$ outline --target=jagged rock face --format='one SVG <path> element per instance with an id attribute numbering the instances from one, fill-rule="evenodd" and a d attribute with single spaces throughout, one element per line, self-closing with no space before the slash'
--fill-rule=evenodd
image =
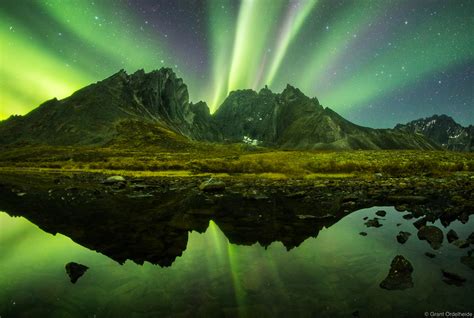
<path id="1" fill-rule="evenodd" d="M 309 98 L 296 88 L 288 85 L 282 93 L 276 94 L 265 88 L 258 93 L 252 90 L 233 91 L 214 115 L 210 115 L 208 106 L 203 102 L 190 103 L 187 87 L 171 69 L 163 68 L 149 73 L 139 70 L 130 76 L 123 70 L 104 80 L 88 86 L 61 100 L 54 99 L 46 102 L 25 116 L 17 116 L 0 123 L 0 144 L 17 144 L 25 143 L 59 145 L 144 145 L 150 140 L 171 149 L 171 141 L 180 141 L 180 145 L 190 144 L 178 138 L 182 136 L 192 140 L 217 141 L 226 140 L 293 149 L 436 149 L 437 145 L 428 141 L 422 136 L 403 131 L 372 129 L 355 125 L 328 108 L 323 108 L 316 98 Z M 142 138 L 146 129 L 150 131 L 149 138 Z M 143 139 L 137 142 L 130 140 L 130 136 Z M 166 136 L 173 136 L 172 140 L 165 143 Z"/>
<path id="2" fill-rule="evenodd" d="M 474 151 L 474 126 L 464 127 L 454 121 L 454 119 L 445 115 L 435 115 L 433 116 L 412 121 L 406 124 L 399 124 L 395 126 L 395 129 L 408 132 L 421 134 L 437 143 L 446 149 L 458 151 Z"/>
<path id="3" fill-rule="evenodd" d="M 231 92 L 230 94 L 214 115 L 217 125 L 225 138 L 232 141 L 243 141 L 245 136 L 250 140 L 257 140 L 266 144 L 270 145 L 275 142 L 277 133 L 275 121 L 278 104 L 277 95 L 267 89 L 263 89 L 258 93 L 252 90 L 242 90 Z"/>
<path id="4" fill-rule="evenodd" d="M 288 85 L 281 94 L 275 94 L 266 88 L 257 93 L 251 90 L 242 90 L 231 93 L 214 115 L 217 123 L 225 139 L 293 149 L 436 149 L 436 146 L 421 137 L 413 134 L 391 130 L 379 130 L 362 127 L 349 122 L 328 108 L 323 108 L 316 98 L 309 98 L 296 88 Z"/>
<path id="5" fill-rule="evenodd" d="M 0 134 L 3 138 L 0 143 L 26 142 L 51 144 L 56 145 L 78 145 L 103 144 L 114 138 L 117 134 L 117 126 L 121 121 L 132 120 L 137 120 L 155 124 L 179 133 L 191 139 L 197 139 L 216 140 L 217 136 L 206 103 L 201 103 L 196 107 L 190 104 L 187 87 L 181 79 L 177 77 L 171 69 L 163 68 L 149 73 L 140 70 L 129 76 L 123 70 L 104 80 L 81 89 L 69 97 L 60 101 L 53 99 L 45 103 L 25 116 L 11 118 L 0 125 Z"/>

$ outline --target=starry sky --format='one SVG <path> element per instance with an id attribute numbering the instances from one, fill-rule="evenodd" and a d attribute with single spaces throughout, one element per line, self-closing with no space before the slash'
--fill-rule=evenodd
<path id="1" fill-rule="evenodd" d="M 299 88 L 308 96 L 316 96 L 323 105 L 331 108 L 355 123 L 372 127 L 392 127 L 397 123 L 441 113 L 447 114 L 463 125 L 474 124 L 474 1 L 468 0 L 184 0 L 2 0 L 0 4 L 0 120 L 14 114 L 25 114 L 47 99 L 66 97 L 79 88 L 107 77 L 122 69 L 130 73 L 142 68 L 148 71 L 166 66 L 173 68 L 188 86 L 191 101 L 205 100 L 214 112 L 231 90 L 246 88 L 260 89 L 265 85 L 279 93 L 288 83 Z"/>

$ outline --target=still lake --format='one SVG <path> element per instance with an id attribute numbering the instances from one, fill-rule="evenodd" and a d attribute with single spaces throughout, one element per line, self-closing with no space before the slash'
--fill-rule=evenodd
<path id="1" fill-rule="evenodd" d="M 334 224 L 315 233 L 316 237 L 309 237 L 298 246 L 289 250 L 280 242 L 274 242 L 264 248 L 260 244 L 240 245 L 230 243 L 218 224 L 211 221 L 203 233 L 189 232 L 186 249 L 168 268 L 146 262 L 141 265 L 128 260 L 123 265 L 102 254 L 84 247 L 59 233 L 55 235 L 45 232 L 23 217 L 13 217 L 0 211 L 0 317 L 186 317 L 190 316 L 211 317 L 341 317 L 422 317 L 425 312 L 474 312 L 474 271 L 459 261 L 473 247 L 462 249 L 448 243 L 445 238 L 441 249 L 433 250 L 428 242 L 419 240 L 413 222 L 402 217 L 405 213 L 396 211 L 393 207 L 373 207 L 351 213 Z M 391 260 L 397 255 L 403 255 L 413 266 L 413 288 L 393 291 L 382 289 L 379 285 L 389 272 Z M 471 219 L 466 225 L 456 221 L 445 228 L 438 221 L 434 224 L 446 234 L 452 228 L 465 240 L 474 230 L 474 223 Z M 65 272 L 65 263 L 76 262 L 88 266 L 89 270 L 73 285 Z M 462 286 L 448 285 L 443 280 L 441 269 L 456 273 L 467 280 Z M 388 214 L 380 219 L 381 228 L 365 227 L 363 217 L 375 218 L 375 212 L 382 209 Z M 396 236 L 401 230 L 412 234 L 405 244 L 397 243 Z M 425 252 L 433 252 L 437 257 L 428 258 Z M 368 236 L 359 235 L 363 230 Z"/>

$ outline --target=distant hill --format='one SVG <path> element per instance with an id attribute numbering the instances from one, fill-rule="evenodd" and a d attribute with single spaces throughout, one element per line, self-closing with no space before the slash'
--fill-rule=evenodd
<path id="1" fill-rule="evenodd" d="M 17 146 L 27 144 L 72 145 L 114 145 L 122 147 L 162 146 L 168 149 L 188 147 L 193 141 L 220 142 L 242 142 L 265 146 L 292 149 L 439 149 L 438 145 L 421 135 L 400 129 L 373 129 L 356 125 L 348 121 L 330 109 L 322 107 L 316 98 L 309 98 L 298 89 L 289 85 L 279 95 L 265 88 L 258 93 L 252 90 L 242 90 L 231 92 L 215 114 L 211 115 L 205 102 L 190 103 L 187 87 L 169 67 L 147 73 L 141 70 L 129 75 L 123 70 L 104 80 L 83 88 L 63 100 L 51 99 L 24 116 L 13 116 L 0 123 L 0 144 Z"/>
<path id="2" fill-rule="evenodd" d="M 397 124 L 394 129 L 406 132 L 421 134 L 437 143 L 444 148 L 457 151 L 474 151 L 474 126 L 472 125 L 464 127 L 454 121 L 454 119 L 446 115 L 436 115 L 429 117 L 415 120 L 405 124 Z"/>

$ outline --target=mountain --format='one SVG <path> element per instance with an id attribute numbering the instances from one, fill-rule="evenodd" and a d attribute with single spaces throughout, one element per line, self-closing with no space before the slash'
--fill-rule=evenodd
<path id="1" fill-rule="evenodd" d="M 421 134 L 445 148 L 450 150 L 459 151 L 474 151 L 474 126 L 472 125 L 464 127 L 454 121 L 454 119 L 446 115 L 435 115 L 430 117 L 415 120 L 405 124 L 397 124 L 394 129 L 406 132 Z"/>
<path id="2" fill-rule="evenodd" d="M 281 94 L 274 94 L 266 87 L 258 92 L 251 90 L 240 90 L 231 93 L 214 115 L 215 121 L 224 137 L 234 141 L 243 141 L 251 143 L 267 145 L 293 149 L 436 149 L 436 145 L 417 135 L 390 129 L 373 129 L 355 125 L 328 108 L 322 107 L 316 98 L 310 98 L 306 96 L 298 89 L 288 84 Z"/>
<path id="3" fill-rule="evenodd" d="M 0 145 L 44 144 L 57 145 L 94 145 L 138 147 L 156 145 L 169 149 L 182 148 L 192 145 L 192 141 L 221 142 L 242 142 L 289 149 L 436 149 L 440 147 L 420 135 L 397 129 L 374 129 L 358 126 L 348 121 L 330 109 L 322 107 L 317 99 L 307 97 L 298 89 L 289 85 L 279 94 L 272 92 L 266 87 L 258 92 L 251 90 L 232 91 L 215 114 L 211 115 L 205 102 L 190 103 L 187 87 L 169 67 L 147 73 L 141 70 L 129 75 L 123 70 L 104 80 L 83 88 L 63 100 L 51 99 L 24 116 L 13 116 L 0 123 Z"/>
<path id="4" fill-rule="evenodd" d="M 55 145 L 82 145 L 105 144 L 118 135 L 118 129 L 123 122 L 130 121 L 141 121 L 148 124 L 153 124 L 166 130 L 170 130 L 191 139 L 200 140 L 213 140 L 219 133 L 212 128 L 212 119 L 206 104 L 201 102 L 196 104 L 189 103 L 189 97 L 187 87 L 179 77 L 169 68 L 164 68 L 148 73 L 140 70 L 131 75 L 127 75 L 123 70 L 104 80 L 81 89 L 69 97 L 62 100 L 53 99 L 46 102 L 25 116 L 14 116 L 0 124 L 1 143 L 27 142 L 32 143 L 45 143 Z"/>

